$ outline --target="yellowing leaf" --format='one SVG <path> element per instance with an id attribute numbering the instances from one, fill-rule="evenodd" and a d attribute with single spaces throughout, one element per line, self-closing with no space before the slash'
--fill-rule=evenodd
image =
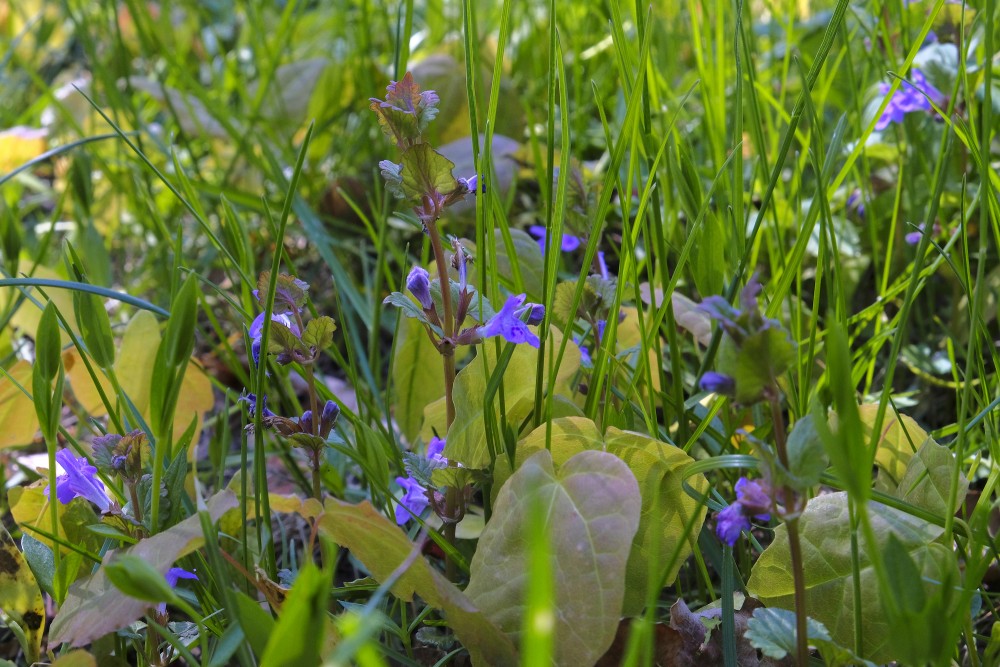
<path id="1" fill-rule="evenodd" d="M 41 533 L 53 534 L 48 498 L 44 493 L 49 481 L 43 479 L 26 486 L 12 487 L 9 492 L 10 511 L 19 528 L 50 548 L 54 547 L 53 542 Z M 60 526 L 59 537 L 81 548 L 97 552 L 103 540 L 86 529 L 90 525 L 100 520 L 88 502 L 80 500 L 66 505 L 56 502 L 57 515 Z M 68 547 L 60 547 L 63 554 L 71 551 Z"/>
<path id="2" fill-rule="evenodd" d="M 422 324 L 414 318 L 402 318 L 399 329 L 402 339 L 397 343 L 395 357 L 393 361 L 393 383 L 395 390 L 396 409 L 394 415 L 401 432 L 408 441 L 414 441 L 419 433 L 426 405 L 444 395 L 444 383 L 441 357 L 429 339 Z"/>
<path id="3" fill-rule="evenodd" d="M 473 604 L 469 598 L 429 564 L 419 553 L 414 554 L 415 547 L 395 524 L 377 511 L 367 501 L 355 506 L 329 497 L 325 504 L 325 512 L 319 522 L 319 530 L 338 544 L 350 550 L 353 556 L 362 562 L 375 580 L 382 582 L 395 574 L 403 562 L 413 557 L 412 564 L 396 579 L 391 591 L 402 600 L 410 601 L 416 593 L 429 605 L 443 611 L 450 627 L 469 652 L 474 665 L 490 665 L 498 667 L 518 664 L 515 647 L 509 638 Z"/>
<path id="4" fill-rule="evenodd" d="M 89 653 L 81 649 L 77 649 L 65 654 L 56 659 L 51 665 L 51 667 L 97 667 L 96 659 Z"/>
<path id="5" fill-rule="evenodd" d="M 155 316 L 147 311 L 139 311 L 133 317 L 126 328 L 116 357 L 115 372 L 123 390 L 144 418 L 148 420 L 152 372 L 161 338 L 159 324 Z M 203 413 L 213 407 L 214 399 L 211 382 L 200 367 L 192 360 L 186 370 L 177 402 L 172 431 L 176 434 L 184 433 L 193 419 L 197 420 L 193 441 L 197 441 L 201 428 Z M 95 416 L 108 414 L 91 376 L 85 366 L 77 349 L 73 348 L 64 353 L 63 360 L 74 396 L 88 413 Z M 112 385 L 99 369 L 94 368 L 108 399 L 115 401 Z"/>
<path id="6" fill-rule="evenodd" d="M 32 376 L 32 367 L 27 361 L 19 360 L 7 372 L 10 376 L 0 376 L 0 448 L 4 448 L 29 444 L 33 441 L 39 426 L 32 400 L 16 385 L 20 384 L 26 391 L 31 392 Z"/>
<path id="7" fill-rule="evenodd" d="M 142 616 L 150 604 L 125 595 L 112 585 L 103 566 L 96 573 L 73 584 L 67 597 L 52 623 L 49 639 L 51 647 L 65 642 L 75 646 L 81 646 L 126 626 Z M 195 514 L 166 530 L 143 540 L 119 553 L 139 556 L 163 574 L 181 557 L 199 548 L 204 542 L 200 517 Z M 229 509 L 237 505 L 236 497 L 230 491 L 223 491 L 209 500 L 207 511 L 213 522 Z M 109 562 L 110 555 L 105 558 L 105 563 Z"/>
<path id="8" fill-rule="evenodd" d="M 40 303 L 41 309 L 28 299 L 23 299 L 10 321 L 10 325 L 23 332 L 33 336 L 37 330 L 41 315 L 47 301 L 39 292 L 37 288 L 25 288 L 25 291 Z M 67 289 L 47 287 L 45 292 L 49 299 L 53 301 L 58 311 L 66 317 L 73 332 L 77 331 L 74 316 L 72 293 Z M 65 276 L 60 275 L 54 271 L 43 266 L 37 266 L 32 271 L 32 262 L 22 259 L 18 266 L 18 276 L 24 274 L 34 278 L 57 280 L 65 280 Z M 22 292 L 15 287 L 0 288 L 0 305 L 4 309 L 21 297 Z M 65 331 L 61 331 L 61 341 L 64 346 L 69 343 L 69 338 Z"/>
<path id="9" fill-rule="evenodd" d="M 41 642 L 45 625 L 45 610 L 42 594 L 34 575 L 20 551 L 5 528 L 0 524 L 0 608 L 22 628 L 28 642 L 26 649 L 28 664 L 34 663 L 39 657 Z"/>

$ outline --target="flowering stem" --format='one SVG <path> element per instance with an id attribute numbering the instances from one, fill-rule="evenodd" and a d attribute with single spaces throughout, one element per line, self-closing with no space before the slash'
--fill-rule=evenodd
<path id="1" fill-rule="evenodd" d="M 446 407 L 447 419 L 446 425 L 449 429 L 455 417 L 455 411 L 453 399 L 453 392 L 455 373 L 455 362 L 453 350 L 450 346 L 454 333 L 453 308 L 449 278 L 446 259 L 440 233 L 436 225 L 436 215 L 434 220 L 425 223 L 433 250 L 438 275 L 443 307 L 443 326 L 444 336 L 447 341 L 445 348 L 441 350 L 443 357 Z"/>
<path id="2" fill-rule="evenodd" d="M 312 450 L 312 478 L 313 494 L 316 499 L 322 501 L 322 494 L 320 468 L 320 450 Z"/>
<path id="3" fill-rule="evenodd" d="M 129 491 L 133 515 L 137 522 L 141 524 L 143 520 L 142 508 L 139 502 L 136 483 L 129 482 L 127 485 Z M 151 530 L 155 533 L 155 527 L 151 526 Z"/>
<path id="4" fill-rule="evenodd" d="M 807 665 L 809 660 L 809 646 L 808 639 L 806 594 L 801 546 L 798 528 L 799 511 L 797 494 L 789 485 L 782 490 L 783 502 L 787 515 L 783 517 L 787 531 L 793 579 L 796 617 L 796 641 L 797 665 Z M 788 470 L 787 440 L 784 417 L 781 411 L 780 392 L 776 383 L 772 383 L 771 387 L 767 394 L 771 410 L 774 437 L 779 460 L 783 469 Z"/>
<path id="5" fill-rule="evenodd" d="M 425 221 L 435 258 L 443 306 L 443 330 L 446 341 L 442 346 L 446 409 L 446 429 L 449 429 L 455 418 L 455 410 L 453 398 L 454 383 L 456 374 L 454 352 L 451 342 L 457 325 L 454 321 L 450 282 L 444 250 L 439 230 L 436 225 L 437 213 L 435 208 L 434 220 Z M 446 519 L 443 532 L 447 543 L 453 546 L 456 540 L 456 524 L 451 520 L 455 515 L 460 498 L 459 489 L 450 486 L 445 489 L 445 511 Z M 452 558 L 446 555 L 445 561 L 446 575 L 451 582 L 457 578 L 456 566 Z"/>

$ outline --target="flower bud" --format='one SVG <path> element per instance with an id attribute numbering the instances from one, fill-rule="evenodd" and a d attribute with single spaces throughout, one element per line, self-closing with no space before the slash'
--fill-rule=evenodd
<path id="1" fill-rule="evenodd" d="M 313 425 L 313 414 L 311 410 L 306 410 L 299 419 L 299 426 L 302 432 L 310 434 L 314 434 Z"/>
<path id="2" fill-rule="evenodd" d="M 338 419 L 340 413 L 340 409 L 336 402 L 332 400 L 328 400 L 324 406 L 321 413 L 320 434 L 323 438 L 327 437 Z"/>
<path id="3" fill-rule="evenodd" d="M 735 394 L 735 380 L 731 376 L 713 371 L 707 371 L 701 378 L 699 382 L 700 388 L 704 391 L 728 395 Z"/>
<path id="4" fill-rule="evenodd" d="M 406 281 L 406 287 L 413 295 L 425 310 L 432 310 L 434 306 L 430 291 L 430 284 L 429 273 L 421 267 L 414 267 L 409 274 Z"/>

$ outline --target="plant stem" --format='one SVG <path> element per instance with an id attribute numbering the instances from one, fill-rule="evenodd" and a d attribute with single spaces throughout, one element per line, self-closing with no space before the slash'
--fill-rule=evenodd
<path id="1" fill-rule="evenodd" d="M 804 666 L 808 664 L 809 657 L 806 594 L 801 547 L 798 529 L 799 508 L 797 493 L 793 488 L 787 486 L 782 489 L 782 498 L 786 514 L 784 520 L 787 531 L 794 587 L 796 622 L 796 643 L 797 665 Z M 767 392 L 771 410 L 774 438 L 779 461 L 784 470 L 788 470 L 787 438 L 784 419 L 780 403 L 780 391 L 776 383 L 772 382 L 771 389 Z"/>
<path id="2" fill-rule="evenodd" d="M 312 478 L 313 494 L 316 499 L 322 501 L 322 493 L 320 469 L 320 451 L 315 449 L 312 453 Z"/>
<path id="3" fill-rule="evenodd" d="M 444 337 L 449 341 L 444 344 L 447 349 L 441 350 L 443 356 L 445 391 L 447 420 L 446 425 L 449 429 L 455 417 L 453 393 L 455 374 L 455 363 L 453 351 L 450 347 L 455 328 L 449 276 L 445 254 L 440 233 L 437 227 L 436 220 L 426 222 L 426 226 L 435 258 L 441 293 L 443 309 L 443 324 Z"/>
<path id="4" fill-rule="evenodd" d="M 446 411 L 446 428 L 449 430 L 455 418 L 453 395 L 455 376 L 455 361 L 452 340 L 458 323 L 454 322 L 453 306 L 451 296 L 451 287 L 441 235 L 436 225 L 436 214 L 434 220 L 425 222 L 435 258 L 441 292 L 443 309 L 443 330 L 445 339 L 440 349 L 443 359 Z M 459 488 L 450 486 L 445 489 L 445 512 L 443 533 L 448 544 L 454 546 L 456 539 L 456 525 L 453 519 L 460 500 Z M 446 575 L 450 582 L 457 579 L 457 568 L 452 558 L 446 555 L 445 561 Z"/>
<path id="5" fill-rule="evenodd" d="M 789 542 L 789 547 L 793 574 L 796 620 L 796 642 L 797 664 L 801 666 L 808 665 L 809 655 L 807 621 L 806 594 L 800 540 L 798 530 L 798 516 L 785 521 Z"/>
<path id="6" fill-rule="evenodd" d="M 127 484 L 129 492 L 132 506 L 133 515 L 137 522 L 141 524 L 143 520 L 142 509 L 141 504 L 140 506 L 137 490 L 137 484 L 130 482 Z M 154 526 L 151 526 L 151 532 L 156 532 Z"/>

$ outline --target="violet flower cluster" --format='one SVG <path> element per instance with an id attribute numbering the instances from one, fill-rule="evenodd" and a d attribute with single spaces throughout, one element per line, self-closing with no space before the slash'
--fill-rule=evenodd
<path id="1" fill-rule="evenodd" d="M 737 500 L 717 514 L 716 533 L 719 539 L 730 546 L 734 546 L 743 531 L 749 531 L 751 526 L 751 519 L 762 522 L 770 521 L 771 500 L 766 483 L 761 480 L 749 480 L 745 477 L 740 477 L 735 486 Z"/>
<path id="2" fill-rule="evenodd" d="M 117 508 L 115 503 L 109 496 L 104 485 L 96 476 L 97 468 L 91 465 L 85 457 L 76 457 L 69 449 L 63 449 L 56 453 L 56 460 L 65 472 L 56 478 L 56 494 L 60 504 L 69 504 L 75 497 L 82 497 L 96 506 L 102 514 L 113 513 Z M 50 489 L 46 486 L 45 495 L 49 496 Z"/>
<path id="3" fill-rule="evenodd" d="M 939 105 L 945 100 L 945 96 L 928 81 L 920 69 L 913 68 L 910 74 L 911 83 L 904 80 L 895 94 L 889 102 L 875 125 L 875 130 L 881 131 L 887 128 L 891 123 L 901 123 L 906 114 L 919 111 L 932 111 L 931 101 Z M 889 92 L 891 85 L 887 83 L 879 83 L 879 93 L 884 96 Z"/>
<path id="4" fill-rule="evenodd" d="M 564 233 L 561 238 L 561 252 L 572 252 L 576 250 L 581 246 L 582 242 L 581 238 L 572 234 Z M 547 234 L 546 227 L 539 225 L 531 225 L 527 230 L 530 235 L 536 238 L 539 246 L 544 256 Z"/>
<path id="5" fill-rule="evenodd" d="M 397 525 L 402 526 L 412 518 L 420 516 L 430 504 L 429 494 L 434 490 L 426 489 L 412 474 L 405 477 L 396 477 L 395 481 L 404 492 L 395 509 L 395 518 Z M 446 442 L 443 438 L 433 437 L 427 446 L 425 457 L 432 467 L 444 467 L 448 465 L 448 460 L 442 455 Z"/>
<path id="6" fill-rule="evenodd" d="M 527 343 L 537 348 L 540 344 L 539 338 L 527 326 L 540 324 L 544 318 L 544 305 L 526 302 L 526 294 L 512 295 L 507 298 L 502 308 L 482 324 L 463 329 L 451 340 L 444 340 L 441 317 L 432 295 L 432 287 L 437 281 L 431 279 L 430 273 L 422 267 L 416 266 L 409 273 L 405 282 L 407 289 L 417 301 L 422 311 L 421 319 L 440 337 L 435 343 L 439 349 L 466 344 L 476 344 L 489 337 L 500 336 L 512 344 Z M 461 242 L 456 239 L 452 241 L 454 246 L 453 264 L 458 272 L 457 292 L 459 297 L 456 304 L 455 322 L 461 324 L 470 313 L 475 294 L 468 283 L 468 254 Z M 396 303 L 391 295 L 385 303 Z"/>
<path id="7" fill-rule="evenodd" d="M 784 349 L 777 349 L 767 343 L 767 334 L 773 330 L 782 330 L 779 321 L 762 316 L 758 300 L 762 287 L 755 273 L 741 292 L 738 308 L 720 296 L 709 296 L 702 301 L 698 308 L 720 324 L 727 338 L 718 358 L 720 365 L 726 366 L 720 371 L 708 371 L 699 379 L 699 385 L 702 390 L 736 397 L 739 389 L 733 371 L 735 364 L 732 358 L 734 354 L 758 354 L 768 357 L 759 361 L 765 364 L 773 364 L 777 366 L 759 369 L 760 373 L 772 377 L 783 371 L 788 362 L 782 357 L 795 346 L 787 339 L 783 344 Z M 743 399 L 750 398 L 755 400 L 760 397 L 754 391 L 752 396 L 744 394 Z M 768 378 L 760 377 L 754 381 L 763 386 Z M 747 352 L 743 350 L 748 347 L 754 348 Z"/>

